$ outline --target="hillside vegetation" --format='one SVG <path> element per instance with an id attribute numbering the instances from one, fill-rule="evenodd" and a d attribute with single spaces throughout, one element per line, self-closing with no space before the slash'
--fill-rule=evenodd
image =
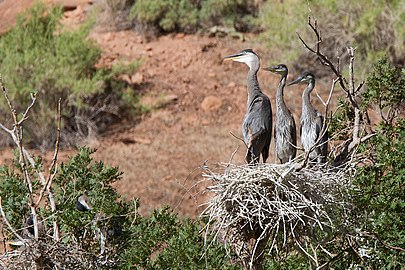
<path id="1" fill-rule="evenodd" d="M 91 21 L 84 25 L 79 30 L 71 31 L 63 31 L 60 22 L 63 10 L 59 7 L 50 8 L 41 4 L 37 4 L 18 18 L 17 25 L 7 33 L 0 37 L 0 74 L 10 90 L 10 97 L 16 102 L 17 110 L 26 106 L 31 102 L 31 94 L 39 95 L 41 106 L 33 109 L 32 121 L 25 127 L 26 139 L 33 145 L 47 148 L 54 144 L 55 134 L 49 137 L 49 131 L 55 126 L 54 111 L 57 107 L 58 98 L 62 99 L 63 135 L 63 144 L 75 144 L 79 140 L 104 131 L 109 124 L 125 116 L 124 111 L 132 101 L 136 100 L 136 96 L 128 97 L 128 91 L 122 91 L 128 86 L 118 79 L 118 75 L 128 73 L 133 74 L 140 63 L 134 62 L 129 65 L 117 64 L 110 69 L 106 68 L 95 69 L 95 65 L 101 57 L 101 51 L 87 36 L 92 26 Z M 5 101 L 0 100 L 0 121 L 9 123 L 8 107 Z M 9 143 L 2 138 L 1 144 Z"/>
<path id="2" fill-rule="evenodd" d="M 372 1 L 363 0 L 354 2 L 349 0 L 339 1 L 334 0 L 320 1 L 304 1 L 294 0 L 278 1 L 274 0 L 262 1 L 231 0 L 229 1 L 211 0 L 194 1 L 190 0 L 175 1 L 164 1 L 160 0 L 146 1 L 140 0 L 138 1 L 119 1 L 126 2 L 119 7 L 130 9 L 129 20 L 133 20 L 133 25 L 142 25 L 144 29 L 157 33 L 178 32 L 209 32 L 210 27 L 219 25 L 228 28 L 229 32 L 235 31 L 244 32 L 252 31 L 261 32 L 260 38 L 274 54 L 274 62 L 281 62 L 300 61 L 305 55 L 296 36 L 297 30 L 305 39 L 311 34 L 304 23 L 310 15 L 317 19 L 322 28 L 324 47 L 331 55 L 345 58 L 345 51 L 336 49 L 351 45 L 356 47 L 359 52 L 357 56 L 370 67 L 372 63 L 387 53 L 394 63 L 403 65 L 405 60 L 404 50 L 405 26 L 405 3 L 399 0 L 386 1 L 382 0 Z M 111 4 L 117 9 L 117 3 Z"/>

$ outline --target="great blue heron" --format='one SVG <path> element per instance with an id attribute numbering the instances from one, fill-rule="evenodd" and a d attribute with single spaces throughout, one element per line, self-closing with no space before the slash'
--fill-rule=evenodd
<path id="1" fill-rule="evenodd" d="M 317 146 L 309 153 L 309 157 L 311 161 L 317 160 L 318 163 L 326 161 L 327 151 L 328 132 L 325 130 L 324 135 L 320 134 L 322 130 L 324 122 L 324 118 L 313 106 L 310 101 L 310 94 L 315 86 L 315 76 L 309 72 L 305 72 L 295 80 L 289 83 L 288 85 L 298 84 L 296 83 L 304 82 L 308 83 L 308 84 L 303 93 L 302 98 L 302 104 L 301 125 L 300 129 L 301 143 L 305 151 L 305 152 L 309 152 L 311 148 L 315 145 L 320 135 L 323 135 Z"/>
<path id="2" fill-rule="evenodd" d="M 83 212 L 87 211 L 91 209 L 88 198 L 85 194 L 81 194 L 83 195 L 78 196 L 76 203 L 76 209 L 82 212 Z"/>
<path id="3" fill-rule="evenodd" d="M 283 64 L 280 64 L 272 67 L 264 68 L 264 70 L 270 71 L 281 75 L 281 79 L 279 83 L 276 95 L 276 118 L 274 130 L 275 146 L 275 150 L 277 158 L 279 159 L 281 163 L 285 163 L 295 158 L 296 154 L 296 126 L 293 115 L 287 107 L 284 100 L 284 88 L 286 84 L 286 80 L 288 75 L 288 70 L 287 66 Z"/>
<path id="4" fill-rule="evenodd" d="M 224 60 L 231 60 L 244 63 L 249 67 L 247 79 L 247 88 L 248 92 L 247 105 L 247 109 L 242 126 L 242 132 L 244 141 L 248 148 L 246 155 L 246 160 L 249 164 L 259 162 L 260 153 L 262 155 L 263 163 L 266 162 L 269 155 L 269 149 L 271 140 L 272 120 L 272 113 L 270 100 L 261 90 L 257 78 L 257 73 L 260 67 L 260 60 L 256 53 L 251 49 L 247 49 L 235 54 L 225 57 Z"/>

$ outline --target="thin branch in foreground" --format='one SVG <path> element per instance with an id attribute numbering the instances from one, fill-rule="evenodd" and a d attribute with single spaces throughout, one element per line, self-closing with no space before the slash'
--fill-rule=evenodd
<path id="1" fill-rule="evenodd" d="M 243 142 L 246 148 L 248 149 L 248 146 L 243 139 L 234 134 L 235 133 L 230 132 L 231 135 L 235 138 Z"/>

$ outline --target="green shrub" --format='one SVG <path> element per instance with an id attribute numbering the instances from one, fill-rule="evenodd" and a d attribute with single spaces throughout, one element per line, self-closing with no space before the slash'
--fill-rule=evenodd
<path id="1" fill-rule="evenodd" d="M 405 143 L 404 139 L 405 133 L 405 119 L 400 119 L 396 125 L 384 125 L 380 126 L 377 136 L 370 141 L 370 146 L 374 151 L 372 156 L 373 164 L 359 168 L 359 173 L 354 182 L 356 188 L 354 192 L 356 197 L 355 203 L 356 207 L 356 214 L 353 219 L 364 234 L 359 239 L 359 245 L 367 252 L 367 256 L 364 260 L 364 264 L 375 269 L 400 269 L 405 266 L 404 252 L 392 247 L 405 247 L 405 227 L 403 216 L 405 209 L 405 197 L 404 193 L 405 173 Z"/>
<path id="2" fill-rule="evenodd" d="M 405 266 L 404 254 L 397 247 L 405 247 L 405 227 L 403 216 L 405 209 L 405 195 L 404 191 L 405 173 L 405 118 L 398 116 L 398 110 L 405 99 L 405 75 L 403 69 L 394 67 L 386 57 L 377 62 L 366 80 L 367 88 L 363 95 L 364 107 L 372 106 L 383 112 L 390 112 L 387 117 L 383 117 L 376 130 L 376 135 L 363 147 L 365 158 L 371 162 L 358 168 L 358 174 L 354 181 L 355 186 L 353 193 L 355 207 L 352 218 L 353 226 L 359 229 L 360 234 L 358 244 L 368 254 L 362 260 L 364 265 L 376 269 L 401 269 Z"/>
<path id="3" fill-rule="evenodd" d="M 194 30 L 197 24 L 197 10 L 191 1 L 187 0 L 172 0 L 168 1 L 154 0 L 137 0 L 131 10 L 131 16 L 141 23 L 150 24 L 166 32 L 183 30 Z"/>
<path id="4" fill-rule="evenodd" d="M 49 136 L 50 127 L 54 127 L 55 111 L 58 99 L 62 99 L 63 135 L 63 143 L 74 143 L 79 138 L 83 138 L 92 132 L 96 133 L 102 131 L 104 126 L 117 118 L 124 108 L 121 98 L 121 90 L 124 85 L 118 81 L 117 69 L 96 69 L 95 65 L 100 58 L 101 52 L 93 42 L 87 39 L 87 35 L 91 27 L 91 23 L 86 24 L 77 31 L 62 31 L 59 22 L 62 15 L 62 9 L 58 7 L 48 8 L 44 5 L 38 4 L 18 19 L 16 27 L 11 30 L 0 38 L 0 72 L 9 91 L 10 96 L 19 112 L 31 102 L 29 93 L 37 92 L 41 103 L 33 108 L 32 121 L 26 125 L 26 134 L 28 141 L 37 145 L 48 146 L 54 143 L 55 136 Z M 8 109 L 5 100 L 1 98 L 0 103 L 1 121 L 7 121 Z M 139 63 L 135 63 L 129 67 L 134 71 Z"/>
<path id="5" fill-rule="evenodd" d="M 171 32 L 175 31 L 195 32 L 199 29 L 204 29 L 211 26 L 218 25 L 224 25 L 230 27 L 234 27 L 238 30 L 242 30 L 246 31 L 252 28 L 254 24 L 253 15 L 255 15 L 257 8 L 251 1 L 243 0 L 230 0 L 226 1 L 218 0 L 204 0 L 200 1 L 186 0 L 171 0 L 167 1 L 159 0 L 138 0 L 133 6 L 131 10 L 131 15 L 137 22 L 155 27 L 162 32 Z"/>
<path id="6" fill-rule="evenodd" d="M 0 195 L 2 202 L 3 208 L 7 218 L 12 225 L 16 228 L 20 229 L 28 216 L 29 206 L 29 201 L 28 196 L 24 182 L 23 176 L 17 172 L 15 172 L 13 168 L 7 165 L 0 167 Z"/>
<path id="7" fill-rule="evenodd" d="M 90 155 L 95 152 L 87 148 L 81 148 L 76 156 L 71 158 L 69 162 L 62 164 L 55 179 L 53 188 L 58 205 L 59 214 L 56 219 L 60 222 L 62 231 L 68 236 L 73 237 L 75 241 L 81 241 L 84 248 L 90 248 L 92 251 L 91 245 L 98 244 L 91 240 L 95 235 L 91 233 L 84 235 L 85 228 L 91 232 L 98 228 L 107 233 L 109 237 L 108 240 L 117 252 L 124 250 L 125 246 L 121 245 L 124 238 L 128 236 L 127 232 L 132 220 L 136 218 L 136 215 L 127 215 L 137 207 L 137 203 L 133 205 L 121 199 L 121 197 L 111 185 L 120 179 L 121 174 L 116 167 L 112 168 L 103 164 L 103 162 L 94 162 Z M 76 210 L 76 199 L 82 194 L 86 194 L 89 198 L 92 209 L 84 213 Z"/>
<path id="8" fill-rule="evenodd" d="M 52 222 L 56 220 L 59 225 L 61 233 L 61 244 L 69 248 L 77 246 L 86 252 L 78 256 L 73 249 L 65 255 L 70 261 L 72 256 L 87 263 L 91 261 L 96 269 L 241 269 L 232 263 L 223 245 L 213 242 L 210 236 L 205 239 L 202 233 L 205 222 L 200 220 L 181 219 L 167 207 L 154 211 L 150 217 L 144 217 L 138 214 L 139 204 L 137 200 L 131 201 L 124 200 L 111 185 L 120 180 L 121 174 L 117 168 L 106 166 L 102 161 L 96 162 L 91 156 L 94 151 L 87 148 L 80 148 L 77 154 L 59 166 L 52 188 L 58 211 L 52 214 L 47 206 L 42 204 L 37 209 L 41 220 L 45 221 L 48 236 L 52 234 Z M 25 220 L 31 214 L 28 207 L 27 192 L 21 174 L 21 168 L 17 162 L 14 166 L 0 166 L 0 195 L 2 199 L 3 209 L 14 228 L 19 231 L 23 228 Z M 76 209 L 76 203 L 77 197 L 82 194 L 87 194 L 92 209 L 82 213 Z M 107 263 L 100 261 L 100 232 L 105 236 L 106 244 L 104 253 Z M 53 255 L 45 249 L 42 255 L 45 261 L 53 261 Z M 40 240 L 52 245 L 51 238 L 41 234 Z M 7 237 L 12 239 L 13 235 L 9 232 L 7 227 L 3 229 Z M 35 173 L 29 169 L 31 179 L 35 179 Z M 34 190 L 38 190 L 40 186 L 34 185 Z M 38 159 L 38 169 L 42 166 Z"/>
<path id="9" fill-rule="evenodd" d="M 405 99 L 405 92 L 404 85 L 405 75 L 403 69 L 395 67 L 386 57 L 377 61 L 373 66 L 373 70 L 367 75 L 366 88 L 362 95 L 361 110 L 375 110 L 378 114 L 384 116 L 377 123 L 373 123 L 376 135 L 369 140 L 360 145 L 356 158 L 363 162 L 356 169 L 356 174 L 352 182 L 353 188 L 349 191 L 352 205 L 340 235 L 332 244 L 327 246 L 328 250 L 340 255 L 332 261 L 329 266 L 336 269 L 402 269 L 405 264 L 403 253 L 403 248 L 405 244 L 405 225 L 403 221 L 403 214 L 405 210 L 405 195 L 404 190 L 405 172 L 405 119 L 399 113 L 400 107 Z M 353 126 L 353 109 L 344 102 L 340 102 L 340 108 L 332 120 L 331 130 L 335 135 L 339 133 L 338 139 L 344 141 L 351 137 L 350 131 Z"/>
<path id="10" fill-rule="evenodd" d="M 379 0 L 371 2 L 364 0 L 354 2 L 349 0 L 339 1 L 334 0 L 320 1 L 300 1 L 296 0 L 276 1 L 268 1 L 261 7 L 259 19 L 263 27 L 262 39 L 274 53 L 274 62 L 295 62 L 303 52 L 301 43 L 296 35 L 297 31 L 312 47 L 315 39 L 312 32 L 306 24 L 308 15 L 318 20 L 323 40 L 323 52 L 330 56 L 335 56 L 338 49 L 341 56 L 345 54 L 345 47 L 352 46 L 357 48 L 358 63 L 362 62 L 369 66 L 384 54 L 388 54 L 399 61 L 404 58 L 404 40 L 405 30 L 403 16 L 405 8 L 404 2 L 396 0 L 390 1 Z"/>
<path id="11" fill-rule="evenodd" d="M 231 263 L 224 247 L 214 242 L 205 248 L 205 241 L 201 233 L 203 229 L 204 223 L 198 220 L 181 219 L 171 212 L 170 208 L 166 207 L 159 210 L 155 210 L 150 218 L 141 218 L 136 220 L 135 224 L 131 228 L 131 239 L 128 240 L 128 248 L 122 256 L 122 269 L 162 269 L 241 269 Z M 211 237 L 207 237 L 207 245 L 212 241 Z"/>
<path id="12" fill-rule="evenodd" d="M 405 69 L 393 66 L 387 57 L 384 57 L 376 62 L 373 67 L 373 69 L 367 79 L 366 84 L 367 89 L 363 95 L 364 99 L 363 106 L 366 107 L 372 104 L 376 104 L 379 110 L 392 110 L 391 117 L 395 117 L 401 105 L 405 100 Z"/>

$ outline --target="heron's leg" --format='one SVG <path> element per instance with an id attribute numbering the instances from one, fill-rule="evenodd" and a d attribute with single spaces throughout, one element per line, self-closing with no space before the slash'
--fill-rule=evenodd
<path id="1" fill-rule="evenodd" d="M 257 164 L 259 162 L 260 152 L 256 150 L 256 152 L 252 145 L 250 145 L 247 150 L 246 156 L 246 160 L 248 164 Z"/>
<path id="2" fill-rule="evenodd" d="M 262 154 L 263 162 L 264 164 L 269 156 L 269 146 L 264 146 L 266 147 L 263 147 L 261 154 Z"/>

